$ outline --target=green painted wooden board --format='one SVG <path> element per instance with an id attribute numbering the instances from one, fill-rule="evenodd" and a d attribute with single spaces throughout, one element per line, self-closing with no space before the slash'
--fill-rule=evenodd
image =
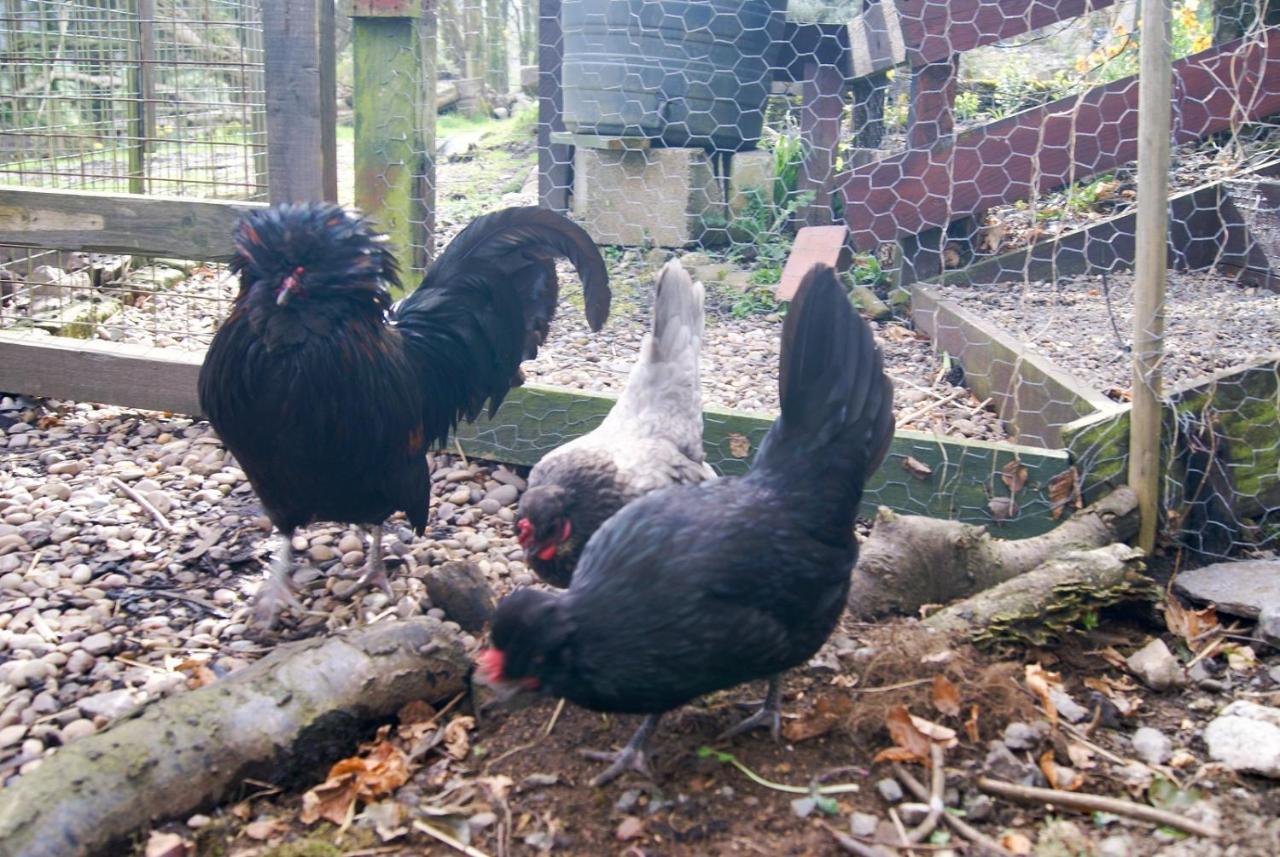
<path id="1" fill-rule="evenodd" d="M 885 463 L 869 484 L 862 513 L 870 516 L 880 504 L 902 512 L 994 525 L 992 530 L 1002 537 L 1021 538 L 1048 531 L 1059 523 L 1050 517 L 1046 485 L 1050 478 L 1070 466 L 1066 451 L 945 438 L 923 433 L 898 431 Z M 467 454 L 520 465 L 532 465 L 553 448 L 596 427 L 612 406 L 614 398 L 580 392 L 529 385 L 512 391 L 494 418 L 459 427 L 456 437 Z M 710 464 L 722 475 L 742 474 L 771 425 L 772 416 L 709 408 L 704 411 L 704 440 Z M 1001 497 L 1008 495 L 999 471 L 1016 457 L 1029 469 L 1026 484 L 1015 500 L 1021 510 L 1013 520 L 994 522 L 988 511 L 988 490 Z M 927 478 L 914 477 L 903 465 L 909 456 L 933 469 Z"/>

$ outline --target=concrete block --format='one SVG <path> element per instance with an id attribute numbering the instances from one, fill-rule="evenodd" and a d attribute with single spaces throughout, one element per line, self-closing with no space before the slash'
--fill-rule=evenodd
<path id="1" fill-rule="evenodd" d="M 735 152 L 730 159 L 728 207 L 731 217 L 740 213 L 748 206 L 752 197 L 757 196 L 766 204 L 772 202 L 772 197 L 774 182 L 774 156 L 772 152 L 762 150 Z"/>
<path id="2" fill-rule="evenodd" d="M 649 244 L 664 247 L 681 247 L 701 240 L 706 217 L 723 216 L 723 195 L 709 158 L 703 150 L 677 148 L 625 151 L 579 147 L 575 149 L 573 212 L 597 243 L 634 246 Z"/>

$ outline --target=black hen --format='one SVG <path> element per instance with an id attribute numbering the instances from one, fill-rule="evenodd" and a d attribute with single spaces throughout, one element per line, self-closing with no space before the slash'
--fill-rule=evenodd
<path id="1" fill-rule="evenodd" d="M 764 677 L 771 680 L 765 705 L 732 732 L 763 724 L 779 728 L 779 674 L 810 659 L 832 632 L 844 607 L 857 550 L 853 526 L 865 481 L 881 463 L 893 434 L 892 390 L 869 328 L 853 310 L 832 269 L 821 265 L 807 273 L 784 324 L 780 376 L 781 410 L 748 475 L 659 490 L 633 502 L 608 521 L 588 543 L 566 594 L 521 589 L 500 603 L 491 632 L 493 646 L 480 657 L 480 675 L 499 689 L 531 685 L 594 710 L 649 714 L 643 726 L 596 783 L 605 782 L 630 766 L 643 768 L 645 744 L 660 714 L 707 693 Z"/>
<path id="2" fill-rule="evenodd" d="M 201 409 L 244 470 L 283 538 L 268 586 L 258 595 L 257 618 L 272 624 L 283 601 L 297 605 L 289 588 L 290 536 L 296 528 L 320 519 L 372 526 L 372 544 L 365 578 L 387 585 L 381 557 L 381 522 L 400 509 L 420 534 L 427 523 L 430 481 L 425 455 L 430 445 L 444 441 L 453 427 L 499 405 L 511 386 L 521 383 L 520 360 L 533 356 L 547 334 L 559 293 L 553 258 L 570 258 L 583 282 L 589 324 L 598 330 L 608 314 L 610 298 L 604 261 L 585 231 L 564 218 L 540 208 L 511 208 L 478 218 L 464 229 L 432 264 L 418 289 L 393 307 L 388 289 L 399 284 L 394 259 L 366 221 L 329 203 L 277 206 L 247 215 L 236 228 L 234 268 L 241 284 L 229 317 L 214 338 L 199 376 Z"/>

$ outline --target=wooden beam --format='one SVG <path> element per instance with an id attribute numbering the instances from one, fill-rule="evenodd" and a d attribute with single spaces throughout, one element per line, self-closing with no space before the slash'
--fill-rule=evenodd
<path id="1" fill-rule="evenodd" d="M 83 191 L 58 191 L 0 187 L 0 244 L 69 251 L 78 250 L 198 259 L 212 261 L 229 259 L 233 252 L 231 233 L 235 223 L 244 213 L 264 207 L 261 203 L 240 202 L 106 193 Z"/>
<path id="2" fill-rule="evenodd" d="M 35 335 L 10 331 L 0 331 L 0 389 L 40 397 L 108 403 L 125 407 L 190 414 L 198 414 L 197 377 L 204 353 L 147 347 L 139 345 Z"/>
<path id="3" fill-rule="evenodd" d="M 959 54 L 912 69 L 910 89 L 910 105 L 907 128 L 907 144 L 909 148 L 927 148 L 951 136 L 954 132 L 954 106 L 959 66 Z"/>
<path id="4" fill-rule="evenodd" d="M 863 13 L 855 17 L 848 26 L 853 78 L 863 78 L 904 63 L 907 57 L 906 46 L 895 0 L 879 0 L 868 5 Z"/>
<path id="5" fill-rule="evenodd" d="M 355 202 L 388 235 L 406 284 L 414 282 L 421 273 L 417 264 L 424 256 L 414 245 L 420 231 L 416 225 L 425 219 L 426 204 L 421 195 L 427 155 L 423 114 L 425 106 L 422 43 L 417 18 L 391 15 L 381 8 L 376 16 L 352 15 Z"/>
<path id="6" fill-rule="evenodd" d="M 1062 448 L 1062 426 L 1099 411 L 1115 411 L 1115 404 L 1045 358 L 1029 352 L 1023 345 L 994 325 L 925 287 L 917 286 L 912 289 L 912 319 L 918 328 L 929 334 L 938 350 L 951 354 L 964 368 L 966 385 L 979 398 L 992 398 L 1002 419 L 1013 426 L 1021 443 L 1044 448 Z"/>
<path id="7" fill-rule="evenodd" d="M 337 198 L 336 159 L 336 99 L 334 69 L 333 3 L 322 0 L 263 0 L 264 68 L 267 107 L 268 178 L 271 202 L 278 203 Z"/>
<path id="8" fill-rule="evenodd" d="M 564 48 L 561 24 L 561 0 L 542 0 L 538 4 L 539 13 L 538 24 L 538 124 L 537 131 L 539 204 L 556 212 L 567 213 L 572 179 L 571 168 L 573 157 L 571 146 L 552 142 L 552 134 L 566 131 L 563 121 L 563 94 L 561 81 Z"/>
<path id="9" fill-rule="evenodd" d="M 930 433 L 897 432 L 888 459 L 869 484 L 861 513 L 871 516 L 880 504 L 899 511 L 990 524 L 986 492 L 1006 493 L 999 481 L 1000 469 L 1016 458 L 1030 471 L 1027 485 L 1017 499 L 1021 512 L 1012 520 L 999 523 L 997 533 L 1012 538 L 1035 535 L 1052 529 L 1058 522 L 1051 518 L 1046 486 L 1049 479 L 1070 466 L 1066 451 L 938 437 Z M 108 403 L 128 407 L 191 414 L 198 413 L 196 383 L 203 354 L 117 343 L 60 339 L 0 330 L 0 389 L 36 396 Z M 512 390 L 495 417 L 460 427 L 456 437 L 468 454 L 512 464 L 533 465 L 549 450 L 596 427 L 614 404 L 615 398 L 576 391 L 530 385 Z M 704 440 L 709 461 L 721 474 L 734 475 L 744 473 L 773 421 L 772 416 L 709 408 L 705 411 Z M 908 456 L 931 467 L 933 472 L 922 479 L 903 467 Z"/>
<path id="10" fill-rule="evenodd" d="M 848 247 L 848 233 L 846 227 L 839 225 L 803 227 L 798 231 L 775 293 L 778 300 L 787 301 L 793 297 L 805 274 L 815 264 L 826 264 L 838 270 L 846 270 L 851 263 L 851 253 Z"/>
<path id="11" fill-rule="evenodd" d="M 812 227 L 830 225 L 833 219 L 832 202 L 832 187 L 835 159 L 838 148 L 844 104 L 843 95 L 845 76 L 836 65 L 826 62 L 808 63 L 802 91 L 802 109 L 800 115 L 800 134 L 806 145 L 806 154 L 797 178 L 797 191 L 812 193 L 814 198 L 805 208 L 803 215 L 805 222 Z"/>
<path id="12" fill-rule="evenodd" d="M 844 176 L 840 190 L 844 196 L 846 217 L 856 247 L 864 250 L 1001 205 L 1028 198 L 1106 172 L 1137 158 L 1137 76 L 1097 87 L 1081 95 L 1056 101 L 958 135 L 952 145 L 910 151 L 857 168 Z M 1255 37 L 1208 50 L 1174 63 L 1174 89 L 1183 95 L 1174 117 L 1172 140 L 1176 145 L 1280 112 L 1280 88 L 1273 83 L 1280 78 L 1280 28 L 1271 28 Z"/>

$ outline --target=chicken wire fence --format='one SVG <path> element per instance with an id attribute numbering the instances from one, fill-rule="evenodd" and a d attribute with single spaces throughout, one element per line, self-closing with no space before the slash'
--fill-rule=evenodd
<path id="1" fill-rule="evenodd" d="M 266 197 L 266 145 L 261 12 L 258 0 L 5 0 L 0 6 L 0 186 L 252 200 Z M 107 254 L 69 253 L 0 246 L 0 328 L 194 348 L 206 346 L 231 294 L 223 273 L 188 260 L 156 260 Z"/>
<path id="2" fill-rule="evenodd" d="M 706 406 L 773 413 L 788 258 L 840 260 L 849 287 L 875 324 L 896 389 L 899 428 L 920 433 L 897 445 L 869 502 L 1013 527 L 1046 527 L 1103 485 L 1123 481 L 1131 378 L 1139 46 L 1144 35 L 1135 0 L 954 0 L 708 0 L 446 0 L 423 5 L 408 41 L 366 41 L 338 2 L 339 197 L 376 213 L 415 269 L 474 216 L 502 205 L 539 203 L 569 212 L 603 246 L 615 288 L 614 313 L 603 334 L 589 335 L 571 287 L 550 342 L 527 368 L 529 379 L 589 393 L 618 393 L 647 326 L 657 265 L 675 254 L 707 285 L 708 331 L 702 358 Z M 1164 393 L 1172 401 L 1164 451 L 1167 531 L 1212 556 L 1274 548 L 1280 533 L 1276 345 L 1279 330 L 1276 115 L 1280 110 L 1277 4 L 1263 0 L 1177 0 L 1172 4 L 1173 114 Z M 43 33 L 26 79 L 0 70 L 3 142 L 21 154 L 0 165 L 0 182 L 129 190 L 139 137 L 173 155 L 173 182 L 158 180 L 165 158 L 148 148 L 146 189 L 257 198 L 262 188 L 261 55 L 255 3 L 157 4 L 154 39 L 190 76 L 155 77 L 157 107 L 181 81 L 223 124 L 173 124 L 169 135 L 136 134 L 137 44 L 128 31 L 145 19 L 137 7 L 7 1 L 3 48 L 19 31 Z M 232 289 L 218 268 L 195 267 L 173 286 L 104 286 L 95 263 L 64 257 L 33 281 L 89 263 L 75 287 L 118 299 L 62 330 L 71 285 L 9 281 L 0 325 L 24 324 L 83 336 L 203 348 Z M 476 432 L 496 449 L 544 450 L 591 426 L 602 404 L 557 405 L 514 395 L 499 421 Z M 741 462 L 758 440 L 756 429 L 709 417 L 718 463 Z M 116 52 L 73 65 L 74 27 L 81 21 Z M 228 54 L 204 67 L 176 21 Z M 74 114 L 79 124 L 39 136 L 36 122 Z M 845 225 L 842 247 L 802 227 Z M 47 67 L 49 99 L 20 96 Z M 122 83 L 94 101 L 89 90 L 109 77 Z M 402 96 L 405 77 L 421 73 L 416 96 Z"/>

